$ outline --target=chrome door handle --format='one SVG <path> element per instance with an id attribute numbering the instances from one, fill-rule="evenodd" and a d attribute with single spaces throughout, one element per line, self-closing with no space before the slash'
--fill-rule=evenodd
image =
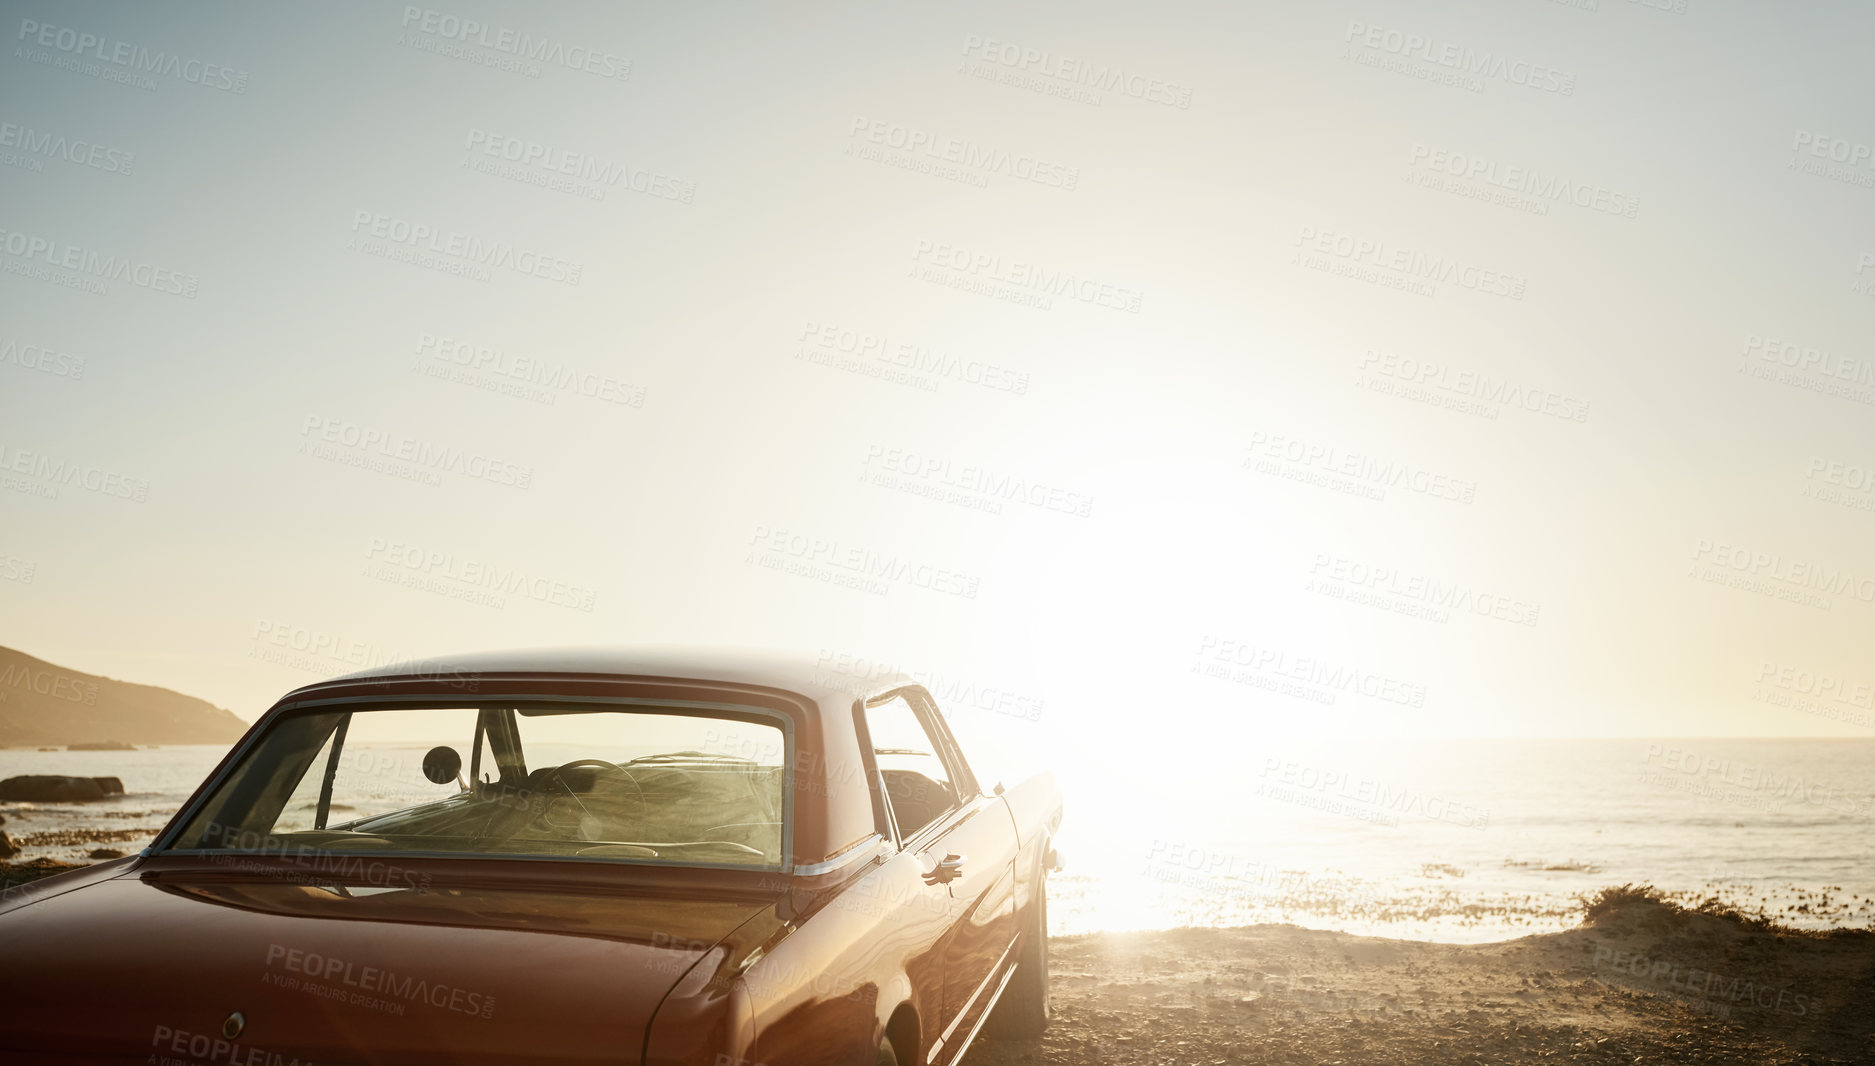
<path id="1" fill-rule="evenodd" d="M 938 884 L 947 883 L 955 879 L 963 873 L 963 866 L 967 860 L 966 856 L 950 852 L 928 872 L 924 876 L 927 884 Z"/>

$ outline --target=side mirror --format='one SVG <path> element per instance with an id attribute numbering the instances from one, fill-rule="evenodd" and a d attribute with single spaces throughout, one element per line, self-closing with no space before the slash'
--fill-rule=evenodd
<path id="1" fill-rule="evenodd" d="M 433 783 L 446 784 L 459 779 L 462 764 L 460 755 L 452 747 L 440 745 L 429 750 L 424 756 L 422 766 L 425 777 Z"/>

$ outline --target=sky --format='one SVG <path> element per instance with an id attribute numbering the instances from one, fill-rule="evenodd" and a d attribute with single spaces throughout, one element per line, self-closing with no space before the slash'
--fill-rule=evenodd
<path id="1" fill-rule="evenodd" d="M 0 642 L 68 667 L 183 690 L 253 719 L 289 688 L 394 660 L 492 648 L 656 642 L 785 645 L 859 680 L 886 666 L 924 677 L 960 728 L 1027 752 L 1198 750 L 1227 763 L 1263 738 L 1875 735 L 1875 351 L 1875 72 L 1866 61 L 1875 8 L 1679 0 L 1453 0 L 1427 3 L 735 6 L 4 4 L 0 124 Z"/>

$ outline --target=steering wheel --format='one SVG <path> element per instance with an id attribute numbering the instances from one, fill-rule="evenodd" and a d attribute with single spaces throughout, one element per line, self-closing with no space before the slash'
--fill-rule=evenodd
<path id="1" fill-rule="evenodd" d="M 639 820 L 642 821 L 644 813 L 648 810 L 648 803 L 641 787 L 629 770 L 618 764 L 595 758 L 573 760 L 546 770 L 540 781 L 539 792 L 546 793 L 552 785 L 558 785 L 588 819 L 598 820 L 580 799 L 578 794 L 562 779 L 566 772 L 583 768 L 612 772 L 623 775 L 632 785 L 639 801 Z M 580 826 L 581 831 L 585 833 L 585 826 Z M 540 817 L 545 818 L 544 808 Z"/>

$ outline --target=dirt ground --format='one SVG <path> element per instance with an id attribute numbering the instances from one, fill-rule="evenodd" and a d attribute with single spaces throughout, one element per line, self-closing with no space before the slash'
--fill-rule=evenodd
<path id="1" fill-rule="evenodd" d="M 1875 933 L 1800 934 L 1730 914 L 1691 912 L 1640 891 L 1613 891 L 1579 929 L 1486 945 L 1453 945 L 1379 939 L 1279 925 L 1057 938 L 1051 942 L 1053 1022 L 1041 1041 L 1022 1043 L 983 1041 L 970 1052 L 971 1066 L 1209 1066 L 1244 1063 L 1400 1066 L 1545 1063 L 1688 1063 L 1745 1064 L 1875 1063 Z"/>

